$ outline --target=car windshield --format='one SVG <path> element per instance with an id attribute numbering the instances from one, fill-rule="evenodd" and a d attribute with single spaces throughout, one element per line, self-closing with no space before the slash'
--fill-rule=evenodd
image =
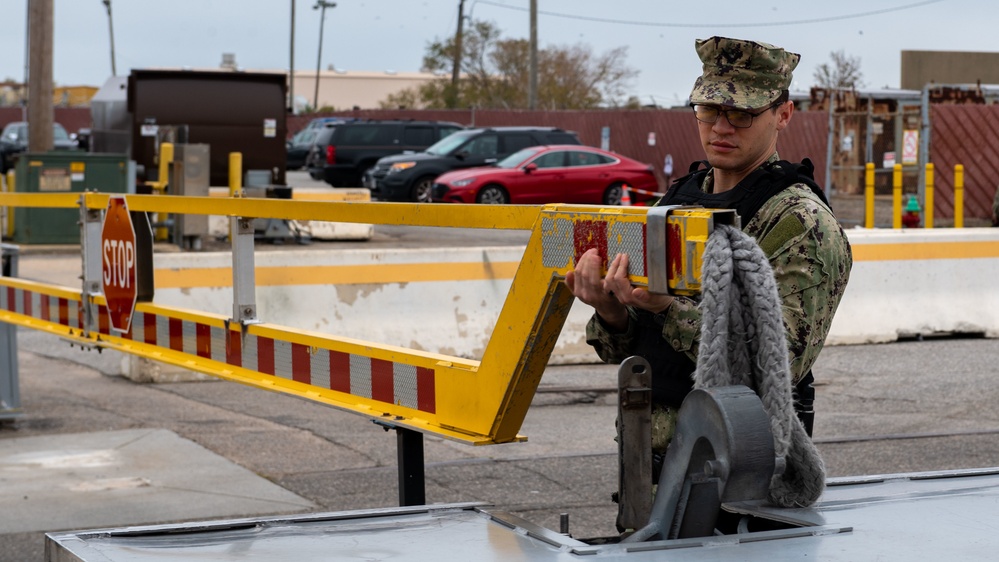
<path id="1" fill-rule="evenodd" d="M 28 132 L 28 127 L 25 123 L 9 124 L 4 130 L 2 137 L 6 140 L 11 141 L 19 140 L 27 142 Z M 55 123 L 53 126 L 53 140 L 70 140 L 68 133 L 61 124 Z"/>
<path id="2" fill-rule="evenodd" d="M 512 154 L 495 164 L 495 167 L 512 169 L 518 167 L 538 153 L 542 151 L 543 147 L 528 147 Z"/>
<path id="3" fill-rule="evenodd" d="M 426 152 L 434 155 L 441 156 L 446 155 L 452 152 L 471 138 L 479 134 L 479 131 L 464 131 L 454 133 L 444 138 L 427 148 Z"/>

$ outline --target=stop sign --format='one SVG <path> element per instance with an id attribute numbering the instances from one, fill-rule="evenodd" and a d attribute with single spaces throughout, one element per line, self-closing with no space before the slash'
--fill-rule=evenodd
<path id="1" fill-rule="evenodd" d="M 111 327 L 119 332 L 128 332 L 137 296 L 136 263 L 136 236 L 124 196 L 111 196 L 109 200 L 103 223 L 101 238 L 102 270 L 103 290 L 107 303 Z"/>

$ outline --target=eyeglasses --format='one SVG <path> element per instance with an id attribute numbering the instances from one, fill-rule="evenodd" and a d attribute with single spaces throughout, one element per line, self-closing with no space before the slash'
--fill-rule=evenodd
<path id="1" fill-rule="evenodd" d="M 726 119 L 730 125 L 736 128 L 748 128 L 752 126 L 754 118 L 761 115 L 782 102 L 776 102 L 754 113 L 745 110 L 731 109 L 725 109 L 715 106 L 699 104 L 692 104 L 693 111 L 697 120 L 707 124 L 714 124 L 718 119 L 720 114 L 724 114 Z"/>

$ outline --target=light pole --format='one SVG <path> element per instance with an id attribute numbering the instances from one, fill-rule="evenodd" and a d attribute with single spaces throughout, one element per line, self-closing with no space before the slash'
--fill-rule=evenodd
<path id="1" fill-rule="evenodd" d="M 295 0 L 291 0 L 290 44 L 290 62 L 289 85 L 289 112 L 294 116 L 294 102 L 295 58 L 294 54 L 295 34 Z"/>
<path id="2" fill-rule="evenodd" d="M 318 53 L 317 59 L 316 78 L 314 98 L 314 111 L 318 110 L 318 98 L 320 74 L 323 33 L 325 14 L 326 8 L 335 8 L 337 3 L 324 0 L 317 0 L 316 4 L 313 7 L 314 10 L 321 10 L 321 16 Z"/>
<path id="3" fill-rule="evenodd" d="M 112 76 L 116 76 L 115 52 L 114 45 L 114 40 L 111 5 L 111 0 L 102 0 L 107 10 L 109 24 L 110 46 L 111 63 L 112 71 Z"/>

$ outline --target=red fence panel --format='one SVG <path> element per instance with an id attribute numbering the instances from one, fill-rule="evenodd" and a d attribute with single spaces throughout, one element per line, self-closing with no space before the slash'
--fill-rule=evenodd
<path id="1" fill-rule="evenodd" d="M 932 125 L 930 159 L 935 169 L 935 215 L 947 218 L 954 217 L 954 165 L 961 164 L 964 168 L 965 180 L 964 217 L 987 220 L 991 217 L 992 202 L 999 182 L 999 105 L 933 105 L 931 109 L 931 121 Z"/>

